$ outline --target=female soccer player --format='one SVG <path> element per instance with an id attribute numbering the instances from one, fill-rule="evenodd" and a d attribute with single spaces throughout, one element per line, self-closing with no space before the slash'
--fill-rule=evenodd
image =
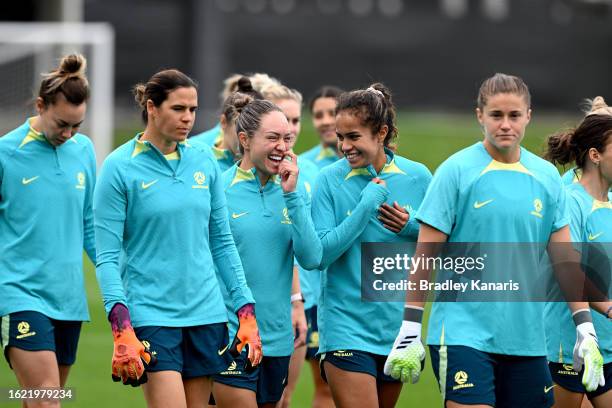
<path id="1" fill-rule="evenodd" d="M 367 89 L 350 92 L 340 95 L 336 112 L 336 129 L 339 148 L 346 157 L 321 170 L 314 189 L 312 217 L 323 246 L 322 269 L 327 268 L 322 275 L 322 289 L 318 310 L 322 375 L 327 379 L 336 405 L 340 407 L 390 407 L 394 405 L 401 390 L 400 383 L 383 374 L 382 370 L 385 357 L 390 351 L 402 312 L 401 306 L 396 303 L 362 302 L 361 297 L 361 244 L 365 242 L 415 242 L 419 225 L 411 218 L 407 208 L 419 208 L 432 175 L 425 166 L 394 154 L 392 150 L 397 133 L 395 122 L 395 110 L 389 90 L 381 84 L 374 84 Z"/>
<path id="2" fill-rule="evenodd" d="M 84 248 L 91 260 L 95 262 L 92 198 L 95 179 L 96 162 L 92 143 L 88 137 L 77 132 L 85 117 L 89 88 L 85 75 L 86 61 L 82 55 L 74 54 L 63 57 L 58 67 L 43 76 L 35 103 L 37 116 L 27 119 L 24 124 L 0 138 L 0 291 L 2 298 L 0 305 L 2 349 L 22 388 L 64 387 L 71 366 L 75 361 L 81 323 L 89 319 L 82 270 L 82 252 Z M 29 406 L 38 406 L 32 401 Z"/>
<path id="3" fill-rule="evenodd" d="M 336 113 L 337 99 L 343 91 L 337 87 L 331 86 L 322 86 L 313 96 L 309 105 L 310 110 L 314 127 L 319 135 L 320 140 L 320 144 L 303 153 L 301 157 L 305 158 L 316 164 L 320 170 L 324 167 L 333 163 L 343 156 L 338 147 L 336 135 Z"/>
<path id="4" fill-rule="evenodd" d="M 194 136 L 189 139 L 189 143 L 193 145 L 198 145 L 211 148 L 213 155 L 216 159 L 222 172 L 233 166 L 240 156 L 239 144 L 236 132 L 236 120 L 240 112 L 236 107 L 244 105 L 240 101 L 247 97 L 258 99 L 263 99 L 262 95 L 253 89 L 251 82 L 248 77 L 241 77 L 238 81 L 237 86 L 237 90 L 226 98 L 223 104 L 220 120 L 221 137 L 211 147 L 206 140 L 206 136 Z"/>
<path id="5" fill-rule="evenodd" d="M 254 313 L 254 300 L 246 284 L 242 267 L 229 227 L 225 197 L 218 165 L 208 150 L 190 146 L 185 140 L 194 123 L 197 106 L 196 83 L 182 72 L 171 69 L 155 73 L 147 83 L 135 86 L 136 100 L 141 107 L 146 130 L 117 149 L 105 160 L 94 196 L 94 213 L 98 254 L 97 273 L 114 338 L 112 368 L 113 380 L 136 386 L 146 381 L 142 359 L 147 364 L 148 382 L 143 389 L 148 406 L 198 406 L 207 403 L 211 385 L 210 376 L 226 368 L 232 360 L 228 353 L 227 313 L 214 271 L 213 262 L 228 289 L 240 326 L 230 350 L 238 354 L 247 344 L 249 361 L 256 366 L 261 358 L 261 346 Z M 156 357 L 157 364 L 151 365 L 152 357 Z"/>
<path id="6" fill-rule="evenodd" d="M 482 83 L 477 100 L 476 116 L 484 131 L 484 140 L 453 155 L 438 168 L 416 217 L 421 224 L 416 252 L 428 256 L 438 255 L 426 243 L 447 242 L 501 242 L 566 243 L 570 241 L 564 189 L 555 166 L 529 152 L 520 145 L 531 117 L 529 89 L 523 80 L 515 76 L 497 74 Z M 447 407 L 545 407 L 553 404 L 552 381 L 547 366 L 542 303 L 530 302 L 434 302 L 430 318 L 427 341 L 430 346 L 434 371 Z M 414 299 L 409 292 L 402 326 L 385 365 L 385 372 L 405 382 L 418 380 L 425 354 L 420 338 L 424 299 Z M 588 369 L 595 375 L 598 371 L 596 360 L 601 358 L 594 339 L 595 333 L 589 329 L 590 311 L 581 311 L 586 302 L 571 302 L 580 340 L 578 345 Z M 426 270 L 421 269 L 411 276 L 411 282 L 429 278 Z M 588 378 L 591 387 L 593 378 Z"/>
<path id="7" fill-rule="evenodd" d="M 294 279 L 298 277 L 301 291 L 292 287 L 292 318 L 296 336 L 295 349 L 291 356 L 288 379 L 281 403 L 281 408 L 288 408 L 302 367 L 306 356 L 310 351 L 311 357 L 315 355 L 318 348 L 318 342 L 312 342 L 318 338 L 312 333 L 313 323 L 313 307 L 316 307 L 320 283 L 320 272 L 315 270 L 311 272 L 304 270 L 297 263 L 294 267 Z M 302 95 L 297 90 L 289 88 L 283 85 L 274 85 L 262 88 L 262 93 L 265 98 L 281 108 L 287 119 L 291 136 L 291 141 L 287 147 L 292 151 L 301 130 L 301 119 Z M 298 165 L 299 172 L 298 187 L 308 206 L 308 211 L 310 214 L 311 194 L 318 171 L 317 166 L 307 159 L 299 158 Z M 312 405 L 318 406 L 319 402 L 315 400 Z M 316 329 L 316 317 L 313 325 Z M 316 374 L 320 377 L 317 369 Z"/>
<path id="8" fill-rule="evenodd" d="M 293 277 L 294 256 L 306 268 L 314 268 L 318 266 L 321 256 L 321 245 L 314 230 L 306 205 L 297 188 L 298 173 L 297 158 L 287 147 L 295 136 L 289 131 L 287 120 L 280 108 L 265 100 L 253 100 L 244 106 L 236 122 L 237 131 L 243 156 L 241 161 L 224 173 L 224 185 L 231 217 L 230 223 L 238 251 L 245 266 L 246 279 L 258 305 L 259 323 L 265 356 L 257 369 L 251 370 L 245 364 L 245 355 L 241 355 L 224 371 L 214 377 L 214 396 L 219 407 L 235 407 L 274 406 L 281 398 L 288 374 L 288 367 L 294 340 L 291 316 L 290 295 L 293 282 L 299 288 L 299 281 L 294 282 Z M 232 332 L 236 329 L 235 320 L 231 320 Z"/>
<path id="9" fill-rule="evenodd" d="M 581 174 L 580 180 L 567 187 L 572 241 L 584 244 L 583 251 L 593 247 L 599 243 L 607 243 L 600 247 L 608 252 L 608 259 L 612 259 L 609 246 L 612 241 L 612 204 L 609 200 L 608 192 L 612 182 L 612 113 L 601 96 L 593 100 L 591 110 L 576 129 L 549 136 L 547 158 L 554 163 L 564 165 L 575 161 L 577 168 Z M 580 379 L 580 370 L 576 370 L 572 367 L 573 351 L 576 336 L 569 311 L 563 302 L 551 302 L 546 305 L 545 316 L 549 367 L 554 383 L 555 407 L 566 408 L 579 408 L 585 394 L 596 408 L 612 406 L 612 333 L 609 320 L 612 316 L 612 307 L 600 309 L 604 316 L 594 312 L 593 322 L 600 341 L 599 345 L 603 356 L 605 384 L 588 393 Z M 612 271 L 599 271 L 599 273 L 607 273 L 608 279 Z"/>

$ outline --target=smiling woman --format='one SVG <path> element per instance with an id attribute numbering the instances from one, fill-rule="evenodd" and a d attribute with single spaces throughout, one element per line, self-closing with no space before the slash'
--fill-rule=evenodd
<path id="1" fill-rule="evenodd" d="M 70 368 L 74 364 L 82 321 L 89 320 L 82 270 L 82 249 L 95 262 L 94 235 L 92 205 L 96 163 L 93 146 L 88 137 L 76 132 L 84 120 L 89 92 L 88 81 L 84 75 L 86 60 L 80 55 L 69 55 L 62 58 L 58 68 L 44 75 L 35 104 L 38 115 L 28 119 L 23 125 L 0 138 L 0 287 L 1 345 L 9 364 L 14 371 L 21 388 L 59 387 L 65 384 Z M 57 401 L 46 406 L 60 406 Z"/>
<path id="2" fill-rule="evenodd" d="M 94 212 L 98 253 L 97 274 L 114 337 L 112 368 L 113 379 L 134 386 L 145 383 L 144 394 L 149 406 L 200 406 L 207 403 L 211 385 L 210 376 L 227 368 L 231 362 L 228 347 L 227 317 L 215 270 L 231 294 L 232 311 L 238 314 L 240 323 L 232 349 L 242 350 L 248 344 L 250 362 L 256 366 L 261 359 L 261 345 L 254 313 L 253 298 L 246 284 L 242 267 L 229 227 L 225 197 L 219 168 L 209 149 L 189 145 L 185 140 L 193 125 L 197 106 L 196 82 L 178 70 L 165 70 L 154 74 L 148 82 L 135 87 L 136 100 L 143 109 L 144 131 L 109 155 L 103 165 L 94 198 Z"/>

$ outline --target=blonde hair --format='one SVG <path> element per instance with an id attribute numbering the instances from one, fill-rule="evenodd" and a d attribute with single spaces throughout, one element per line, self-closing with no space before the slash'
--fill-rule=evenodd
<path id="1" fill-rule="evenodd" d="M 277 84 L 279 85 L 269 85 L 260 90 L 265 99 L 275 102 L 275 101 L 286 100 L 292 100 L 297 102 L 301 107 L 303 98 L 300 92 L 294 89 L 289 88 L 283 85 Z"/>
<path id="2" fill-rule="evenodd" d="M 276 85 L 281 85 L 281 83 L 278 79 L 271 77 L 265 73 L 255 73 L 250 75 L 246 75 L 250 80 L 253 88 L 259 92 L 265 87 Z M 221 94 L 222 101 L 224 101 L 232 94 L 238 90 L 238 83 L 241 78 L 245 75 L 239 74 L 233 74 L 224 80 L 224 88 Z"/>

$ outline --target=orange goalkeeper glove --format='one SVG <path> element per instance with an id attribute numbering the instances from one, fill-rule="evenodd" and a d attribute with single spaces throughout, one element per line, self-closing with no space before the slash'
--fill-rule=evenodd
<path id="1" fill-rule="evenodd" d="M 112 361 L 112 378 L 114 382 L 122 381 L 124 385 L 130 385 L 134 387 L 147 382 L 147 376 L 144 368 L 154 365 L 156 361 L 155 352 L 150 351 L 136 336 L 132 327 L 129 312 L 123 304 L 116 304 L 109 315 L 113 332 L 114 346 Z"/>
<path id="2" fill-rule="evenodd" d="M 262 346 L 255 315 L 254 304 L 246 304 L 238 310 L 237 314 L 239 322 L 238 330 L 230 348 L 231 355 L 235 358 L 239 356 L 243 349 L 246 347 L 248 359 L 247 370 L 256 366 L 260 363 L 263 356 L 262 350 Z"/>

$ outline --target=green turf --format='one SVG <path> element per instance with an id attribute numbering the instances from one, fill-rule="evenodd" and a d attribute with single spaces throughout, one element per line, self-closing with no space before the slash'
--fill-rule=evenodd
<path id="1" fill-rule="evenodd" d="M 105 318 L 101 299 L 92 265 L 86 260 L 85 275 L 92 322 L 84 325 L 79 346 L 77 362 L 72 371 L 68 385 L 74 388 L 76 397 L 75 401 L 67 406 L 129 408 L 144 406 L 144 401 L 141 390 L 113 383 L 110 377 L 110 359 L 112 352 L 112 339 L 109 326 Z M 398 121 L 400 133 L 398 153 L 424 163 L 433 171 L 446 157 L 462 148 L 470 145 L 482 138 L 477 122 L 472 116 L 419 114 L 400 114 Z M 428 357 L 425 371 L 420 382 L 415 385 L 405 385 L 397 406 L 408 406 L 431 407 L 440 406 L 440 397 Z M 528 130 L 524 145 L 535 153 L 541 153 L 545 136 L 569 123 L 575 122 L 575 118 L 559 117 L 534 117 Z M 309 367 L 304 366 L 293 400 L 292 407 L 310 407 L 312 393 L 312 381 Z M 302 134 L 295 149 L 299 153 L 316 143 L 316 137 L 308 117 L 304 119 Z M 17 382 L 6 364 L 0 364 L 0 387 L 5 386 L 15 387 Z M 121 129 L 116 132 L 118 144 L 132 137 L 138 129 L 138 125 Z M 1 402 L 1 406 L 20 406 Z"/>

